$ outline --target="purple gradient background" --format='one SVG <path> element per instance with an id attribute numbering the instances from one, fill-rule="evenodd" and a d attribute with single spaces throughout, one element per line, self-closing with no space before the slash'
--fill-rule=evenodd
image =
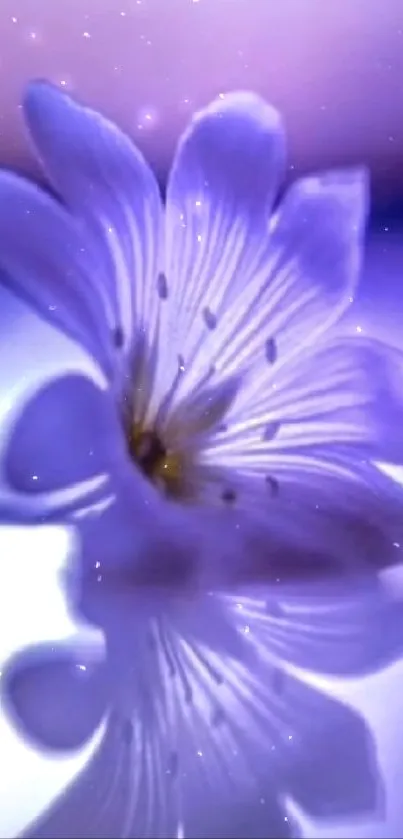
<path id="1" fill-rule="evenodd" d="M 403 121 L 399 104 L 403 74 L 403 8 L 401 0 L 280 0 L 81 0 L 2 0 L 0 10 L 0 153 L 4 161 L 26 163 L 26 149 L 18 107 L 23 86 L 28 78 L 46 76 L 72 90 L 111 116 L 135 138 L 159 171 L 164 172 L 171 158 L 174 144 L 190 113 L 223 90 L 248 87 L 265 95 L 284 113 L 289 132 L 291 161 L 297 170 L 365 160 L 371 163 L 377 200 L 384 205 L 395 198 L 403 187 Z"/>
<path id="2" fill-rule="evenodd" d="M 112 117 L 138 142 L 163 182 L 177 137 L 191 113 L 221 91 L 245 87 L 262 93 L 283 112 L 289 133 L 291 178 L 309 169 L 349 163 L 367 163 L 372 171 L 373 211 L 361 299 L 352 313 L 352 323 L 369 328 L 403 346 L 401 291 L 403 275 L 403 0 L 192 0 L 0 0 L 0 161 L 32 171 L 34 166 L 23 131 L 19 103 L 24 83 L 32 77 L 48 77 Z M 387 824 L 366 823 L 338 826 L 322 836 L 349 836 L 398 837 L 403 835 L 403 804 L 400 799 L 403 782 L 403 717 L 399 708 L 403 685 L 403 663 L 361 685 L 332 687 L 357 705 L 375 729 L 389 793 Z M 0 794 L 19 807 L 19 829 L 57 792 L 78 769 L 84 758 L 68 758 L 62 771 L 59 762 L 31 755 L 8 728 L 5 766 L 0 756 L 0 776 L 12 779 L 5 785 L 0 783 Z M 9 835 L 11 821 L 0 804 L 0 837 Z M 0 713 L 0 748 L 4 744 L 5 724 Z M 308 836 L 320 836 L 311 824 L 307 826 Z M 32 803 L 33 783 L 36 787 L 37 805 Z"/>

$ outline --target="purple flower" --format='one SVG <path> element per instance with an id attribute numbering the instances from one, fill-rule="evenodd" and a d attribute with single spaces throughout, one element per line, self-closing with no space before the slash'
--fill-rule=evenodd
<path id="1" fill-rule="evenodd" d="M 279 114 L 251 93 L 224 95 L 195 117 L 179 144 L 162 204 L 156 180 L 139 152 L 113 124 L 43 82 L 29 87 L 24 108 L 31 137 L 50 183 L 62 202 L 17 175 L 0 175 L 0 268 L 2 284 L 40 314 L 42 326 L 25 324 L 24 341 L 7 375 L 14 399 L 1 414 L 3 470 L 0 497 L 2 515 L 24 522 L 50 520 L 74 524 L 80 536 L 80 610 L 106 633 L 106 732 L 101 748 L 85 774 L 33 835 L 205 836 L 290 835 L 286 795 L 314 814 L 327 817 L 371 808 L 379 804 L 379 781 L 371 736 L 357 714 L 303 682 L 300 669 L 345 676 L 367 673 L 401 652 L 401 604 L 390 602 L 376 575 L 378 568 L 392 561 L 401 527 L 401 489 L 375 465 L 377 461 L 401 462 L 402 403 L 397 352 L 362 335 L 344 336 L 334 328 L 353 301 L 358 280 L 367 206 L 366 176 L 362 170 L 328 172 L 298 180 L 275 205 L 285 166 L 284 134 Z M 35 715 L 47 707 L 60 712 L 63 728 L 94 704 L 102 689 L 88 677 L 87 692 L 65 689 L 77 678 L 64 654 L 50 681 L 48 661 L 11 667 L 9 692 L 27 729 L 37 733 Z M 34 345 L 31 369 L 23 369 Z"/>
<path id="2" fill-rule="evenodd" d="M 44 83 L 35 83 L 27 91 L 24 111 L 36 152 L 63 205 L 28 181 L 8 173 L 1 174 L 0 263 L 3 284 L 32 305 L 59 333 L 26 335 L 26 346 L 43 344 L 43 360 L 31 354 L 31 369 L 18 370 L 21 352 L 10 372 L 14 396 L 12 408 L 2 413 L 4 467 L 0 503 L 5 514 L 24 520 L 80 520 L 87 543 L 105 569 L 123 567 L 148 578 L 161 574 L 160 548 L 164 543 L 164 583 L 185 571 L 209 585 L 245 577 L 349 571 L 390 561 L 396 521 L 400 519 L 400 489 L 374 466 L 372 461 L 401 461 L 402 402 L 395 353 L 365 336 L 340 337 L 331 329 L 355 298 L 367 206 L 366 176 L 362 170 L 335 171 L 301 179 L 273 206 L 285 169 L 284 134 L 279 114 L 253 94 L 229 94 L 196 116 L 180 142 L 168 181 L 164 208 L 155 178 L 139 152 L 113 124 Z M 60 332 L 71 340 L 70 348 L 60 347 Z M 101 543 L 93 536 L 100 526 L 104 531 Z"/>

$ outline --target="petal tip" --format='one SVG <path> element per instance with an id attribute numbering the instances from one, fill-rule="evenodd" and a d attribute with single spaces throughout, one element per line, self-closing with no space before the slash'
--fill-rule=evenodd
<path id="1" fill-rule="evenodd" d="M 55 114 L 59 106 L 74 106 L 74 101 L 70 95 L 63 90 L 57 85 L 45 78 L 39 78 L 29 81 L 24 90 L 22 101 L 23 113 L 29 128 L 33 130 L 34 126 L 45 119 L 51 113 Z"/>
<path id="2" fill-rule="evenodd" d="M 24 116 L 29 126 L 32 119 L 35 119 L 39 111 L 48 106 L 50 101 L 59 95 L 63 96 L 62 92 L 57 90 L 56 86 L 46 79 L 37 78 L 28 82 L 23 93 L 22 104 Z"/>
<path id="3" fill-rule="evenodd" d="M 308 189 L 312 191 L 325 189 L 356 190 L 366 189 L 368 184 L 368 170 L 363 166 L 351 167 L 328 170 L 308 176 L 305 180 Z"/>
<path id="4" fill-rule="evenodd" d="M 369 184 L 369 174 L 368 169 L 364 166 L 354 166 L 333 170 L 324 173 L 322 179 L 323 183 L 340 187 L 342 189 L 353 191 L 361 191 L 366 192 Z"/>
<path id="5" fill-rule="evenodd" d="M 364 166 L 357 166 L 339 170 L 335 175 L 335 185 L 340 191 L 340 196 L 350 208 L 351 217 L 356 219 L 358 227 L 364 227 L 369 213 L 370 203 L 370 181 L 368 168 Z"/>
<path id="6" fill-rule="evenodd" d="M 25 87 L 23 97 L 23 104 L 29 103 L 45 93 L 52 92 L 56 92 L 57 89 L 55 85 L 46 78 L 37 78 L 29 81 Z"/>
<path id="7" fill-rule="evenodd" d="M 196 113 L 195 118 L 197 120 L 208 115 L 222 117 L 229 115 L 229 114 L 249 120 L 254 123 L 259 125 L 265 131 L 282 130 L 283 126 L 283 121 L 280 112 L 259 95 L 250 91 L 245 91 L 239 90 L 220 94 L 205 108 Z"/>
<path id="8" fill-rule="evenodd" d="M 339 205 L 347 214 L 357 229 L 362 229 L 365 225 L 369 209 L 369 172 L 365 166 L 357 166 L 325 171 L 321 173 L 311 175 L 296 182 L 295 187 L 307 196 L 312 196 L 313 199 L 327 199 Z"/>

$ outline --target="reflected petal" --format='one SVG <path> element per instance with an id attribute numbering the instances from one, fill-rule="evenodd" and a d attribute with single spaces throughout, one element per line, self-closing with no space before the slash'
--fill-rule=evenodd
<path id="1" fill-rule="evenodd" d="M 285 784 L 288 793 L 309 815 L 322 818 L 342 818 L 373 813 L 384 806 L 384 795 L 383 784 L 377 762 L 376 748 L 372 734 L 361 716 L 343 703 L 330 698 L 301 682 L 292 682 L 288 698 L 289 707 L 293 709 L 292 718 L 293 726 L 290 730 L 293 754 L 285 771 Z"/>
<path id="2" fill-rule="evenodd" d="M 249 587 L 223 599 L 239 632 L 246 624 L 250 630 L 250 642 L 261 657 L 274 656 L 286 665 L 334 677 L 361 677 L 378 671 L 399 660 L 403 652 L 403 605 L 373 575 L 351 577 L 345 580 L 330 579 L 325 581 L 294 585 L 279 579 L 274 586 Z"/>
<path id="3" fill-rule="evenodd" d="M 88 651 L 80 650 L 78 644 L 53 645 L 49 643 L 28 648 L 9 659 L 2 673 L 1 694 L 6 709 L 21 735 L 33 742 L 36 748 L 63 752 L 80 749 L 89 740 L 99 726 L 106 712 L 110 691 L 108 676 L 104 666 L 88 657 Z"/>
<path id="4" fill-rule="evenodd" d="M 195 599 L 192 608 L 180 609 L 180 597 L 161 598 L 157 592 L 130 598 L 124 588 L 111 604 L 104 601 L 110 663 L 116 692 L 104 742 L 95 759 L 73 786 L 30 832 L 31 836 L 66 836 L 68 818 L 74 835 L 159 836 L 196 836 L 289 835 L 290 826 L 281 807 L 282 796 L 291 796 L 310 813 L 328 817 L 372 810 L 383 801 L 372 738 L 362 719 L 348 708 L 296 679 L 268 645 L 254 648 L 255 624 L 238 626 L 243 645 L 250 646 L 252 655 L 244 657 L 229 646 L 223 621 L 227 607 L 225 598 L 221 600 L 222 615 L 209 608 L 207 598 Z"/>

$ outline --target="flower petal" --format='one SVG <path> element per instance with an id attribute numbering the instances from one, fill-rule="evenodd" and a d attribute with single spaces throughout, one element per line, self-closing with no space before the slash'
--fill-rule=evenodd
<path id="1" fill-rule="evenodd" d="M 90 250 L 79 226 L 60 204 L 33 184 L 18 176 L 8 172 L 0 172 L 0 284 L 28 303 L 43 317 L 76 341 L 98 360 L 105 371 L 110 372 L 112 360 L 112 343 L 103 318 L 101 304 L 96 288 L 103 271 L 102 266 Z"/>
<path id="2" fill-rule="evenodd" d="M 250 586 L 227 601 L 233 618 L 240 631 L 246 626 L 250 629 L 249 638 L 261 656 L 270 655 L 277 657 L 283 664 L 327 676 L 343 678 L 356 678 L 370 675 L 400 660 L 403 649 L 402 603 L 388 594 L 387 590 L 375 577 L 356 576 L 345 580 L 331 580 L 293 585 L 279 579 L 273 586 Z"/>
<path id="3" fill-rule="evenodd" d="M 0 286 L 1 329 L 7 352 L 0 355 L 0 517 L 2 521 L 35 522 L 56 518 L 68 509 L 80 507 L 104 497 L 108 477 L 105 469 L 108 463 L 116 463 L 120 437 L 117 417 L 107 392 L 107 381 L 94 361 L 77 345 L 51 326 L 21 301 Z M 99 455 L 94 468 L 89 453 L 91 436 Z M 72 398 L 75 392 L 83 401 Z"/>
<path id="4" fill-rule="evenodd" d="M 297 181 L 288 191 L 271 223 L 264 258 L 253 276 L 253 281 L 244 287 L 231 306 L 227 307 L 212 343 L 212 362 L 225 377 L 249 370 L 257 359 L 268 367 L 275 362 L 278 369 L 300 353 L 305 347 L 310 346 L 338 320 L 353 300 L 361 265 L 363 239 L 367 210 L 367 180 L 365 170 L 353 169 L 325 173 Z"/>
<path id="5" fill-rule="evenodd" d="M 371 568 L 399 560 L 394 543 L 403 542 L 401 518 L 402 490 L 389 476 L 381 475 L 368 459 L 400 463 L 403 449 L 402 428 L 403 391 L 401 386 L 402 358 L 400 353 L 378 342 L 357 338 L 319 345 L 316 352 L 305 351 L 289 366 L 277 370 L 274 362 L 270 376 L 265 377 L 257 361 L 250 378 L 242 383 L 225 419 L 225 426 L 212 431 L 193 470 L 194 490 L 205 503 L 224 506 L 230 496 L 234 521 L 246 511 L 250 524 L 244 524 L 244 533 L 250 531 L 245 543 L 239 538 L 239 552 L 247 557 L 246 541 L 256 539 L 255 555 L 263 557 L 266 539 L 266 573 L 277 571 L 282 575 L 302 573 L 316 568 L 316 572 L 354 573 L 360 567 Z M 289 556 L 283 556 L 288 539 Z"/>
<path id="6" fill-rule="evenodd" d="M 288 736 L 295 750 L 294 759 L 290 758 L 284 773 L 284 784 L 290 797 L 306 812 L 312 817 L 327 819 L 342 819 L 378 813 L 385 803 L 383 780 L 377 760 L 376 747 L 371 731 L 361 716 L 346 705 L 329 697 L 303 683 L 295 680 L 290 683 L 289 692 L 284 688 L 292 714 L 294 729 Z"/>
<path id="7" fill-rule="evenodd" d="M 88 660 L 88 654 L 71 643 L 61 645 L 49 643 L 26 649 L 8 661 L 2 673 L 2 701 L 12 720 L 24 736 L 32 740 L 37 748 L 64 752 L 80 748 L 89 740 L 101 723 L 107 709 L 109 694 L 108 680 L 105 668 L 99 661 Z"/>
<path id="8" fill-rule="evenodd" d="M 401 384 L 403 369 L 403 354 L 379 341 L 358 337 L 320 343 L 312 350 L 301 352 L 291 365 L 284 367 L 256 362 L 248 379 L 243 382 L 225 418 L 226 432 L 212 437 L 205 456 L 206 462 L 259 471 L 270 471 L 271 462 L 289 454 L 309 455 L 313 448 L 327 450 L 329 458 L 342 449 L 356 458 L 369 457 L 374 459 L 400 463 L 403 455 L 403 388 Z"/>
<path id="9" fill-rule="evenodd" d="M 354 298 L 361 265 L 367 209 L 367 179 L 365 169 L 350 169 L 324 173 L 299 180 L 291 186 L 271 222 L 265 260 L 261 263 L 252 283 L 244 288 L 233 304 L 227 308 L 214 348 L 214 358 L 226 375 L 247 368 L 258 358 L 270 365 L 275 361 L 279 367 L 298 355 L 304 347 L 313 345 L 322 334 L 339 319 Z"/>
<path id="10" fill-rule="evenodd" d="M 11 489 L 23 496 L 36 496 L 42 515 L 46 514 L 47 508 L 55 498 L 65 496 L 66 506 L 70 507 L 78 502 L 77 490 L 83 504 L 82 488 L 96 485 L 113 471 L 117 459 L 122 457 L 123 438 L 111 400 L 86 377 L 72 374 L 61 376 L 38 391 L 25 404 L 21 413 L 14 417 L 14 422 L 9 434 L 3 464 L 4 476 Z M 59 506 L 58 515 L 62 516 L 62 510 Z"/>
<path id="11" fill-rule="evenodd" d="M 104 271 L 97 277 L 98 293 L 104 306 L 104 321 L 115 336 L 115 344 L 125 352 L 131 350 L 135 329 L 144 324 L 151 324 L 158 302 L 159 239 L 162 213 L 160 196 L 156 181 L 141 154 L 114 124 L 91 109 L 81 106 L 46 82 L 35 82 L 28 87 L 25 102 L 25 116 L 38 155 L 51 182 L 75 216 L 83 220 L 89 242 L 95 247 L 104 265 Z"/>
<path id="12" fill-rule="evenodd" d="M 168 294 L 162 314 L 162 341 L 165 348 L 164 369 L 160 369 L 161 389 L 176 369 L 178 355 L 183 356 L 186 369 L 183 385 L 188 389 L 195 373 L 197 378 L 205 372 L 202 368 L 217 326 L 220 332 L 220 316 L 245 285 L 250 284 L 266 243 L 270 213 L 284 170 L 285 155 L 283 131 L 279 114 L 256 95 L 249 93 L 232 93 L 213 102 L 209 107 L 197 114 L 180 141 L 167 187 L 167 244 L 166 271 Z M 198 351 L 203 355 L 195 371 L 194 358 Z"/>
<path id="13" fill-rule="evenodd" d="M 168 189 L 167 202 L 168 275 L 174 284 L 171 321 L 167 312 L 165 343 L 184 359 L 185 374 L 177 396 L 194 388 L 211 370 L 218 378 L 244 374 L 258 358 L 283 364 L 337 320 L 352 300 L 359 272 L 367 207 L 366 175 L 362 169 L 330 172 L 300 180 L 291 187 L 278 210 L 270 222 L 270 210 L 284 156 L 282 134 L 278 116 L 253 96 L 233 94 L 202 112 L 184 136 Z"/>
<path id="14" fill-rule="evenodd" d="M 289 795 L 311 812 L 326 817 L 369 811 L 379 803 L 381 788 L 372 738 L 359 715 L 296 679 L 272 650 L 261 620 L 246 625 L 237 597 L 221 597 L 216 600 L 224 615 L 215 623 L 206 596 L 182 612 L 181 598 L 161 599 L 156 592 L 128 599 L 126 589 L 113 605 L 113 617 L 106 618 L 110 666 L 115 674 L 116 696 L 103 747 L 71 790 L 30 833 L 35 836 L 65 835 L 68 827 L 81 835 L 97 835 L 102 824 L 105 835 L 156 837 L 171 836 L 288 836 L 291 827 L 281 803 Z M 244 659 L 226 652 L 221 620 L 230 615 L 251 655 Z"/>
<path id="15" fill-rule="evenodd" d="M 303 458 L 293 455 L 286 459 L 279 459 L 274 475 L 261 473 L 259 482 L 253 473 L 217 470 L 205 472 L 203 505 L 193 517 L 191 508 L 184 511 L 181 532 L 188 535 L 189 548 L 193 542 L 193 562 L 206 586 L 214 589 L 262 580 L 271 581 L 305 582 L 333 578 L 354 578 L 358 574 L 371 575 L 382 568 L 400 562 L 400 548 L 403 544 L 401 515 L 402 489 L 370 463 L 340 458 L 332 462 L 326 459 L 326 452 L 317 451 Z"/>

